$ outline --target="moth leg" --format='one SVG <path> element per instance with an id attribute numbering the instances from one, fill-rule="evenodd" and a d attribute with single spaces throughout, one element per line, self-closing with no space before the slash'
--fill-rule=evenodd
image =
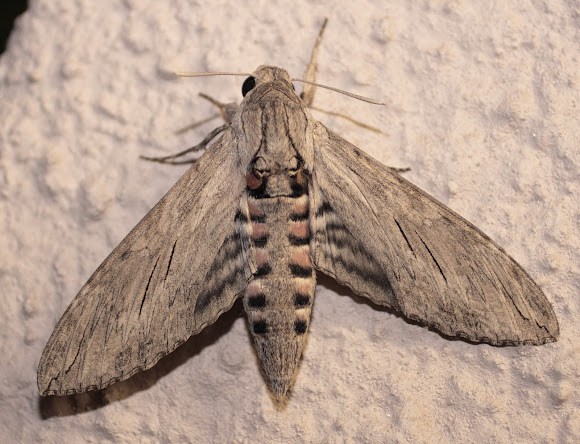
<path id="1" fill-rule="evenodd" d="M 328 20 L 329 19 L 325 18 L 312 51 L 310 60 L 303 75 L 303 79 L 309 82 L 316 82 L 317 63 L 318 51 Z M 310 107 L 313 101 L 316 87 L 305 82 L 303 92 L 299 95 L 307 107 Z"/>
<path id="2" fill-rule="evenodd" d="M 193 129 L 219 116 L 223 118 L 226 123 L 210 132 L 200 143 L 192 147 L 172 155 L 160 157 L 154 157 L 140 156 L 141 159 L 147 160 L 160 163 L 176 165 L 185 164 L 193 164 L 197 159 L 190 159 L 182 161 L 177 161 L 171 160 L 182 156 L 191 152 L 194 152 L 206 149 L 207 146 L 213 139 L 227 128 L 231 122 L 233 117 L 237 111 L 238 105 L 234 103 L 225 104 L 203 93 L 198 93 L 201 97 L 207 100 L 219 109 L 219 114 L 215 115 L 177 131 L 177 133 L 181 133 L 191 129 Z"/>
<path id="3" fill-rule="evenodd" d="M 207 100 L 219 109 L 219 114 L 224 120 L 228 124 L 232 122 L 232 120 L 238 109 L 239 105 L 235 103 L 230 103 L 224 104 L 204 93 L 199 93 L 199 96 Z"/>
<path id="4" fill-rule="evenodd" d="M 174 159 L 182 156 L 191 152 L 199 151 L 206 148 L 209 143 L 217 136 L 227 128 L 229 127 L 228 122 L 210 132 L 201 142 L 196 145 L 192 147 L 175 154 L 167 156 L 159 157 L 154 157 L 140 156 L 140 158 L 146 160 L 160 163 L 177 165 L 182 164 L 188 164 L 193 163 L 198 159 L 192 159 L 181 161 L 174 161 L 169 159 Z"/>
<path id="5" fill-rule="evenodd" d="M 203 120 L 194 123 L 183 128 L 179 129 L 175 131 L 175 134 L 181 134 L 194 129 L 206 123 L 219 117 L 221 117 L 219 113 L 211 116 Z"/>
<path id="6" fill-rule="evenodd" d="M 233 116 L 237 110 L 238 104 L 234 103 L 230 103 L 226 104 L 222 103 L 215 99 L 203 93 L 199 93 L 199 96 L 207 100 L 214 105 L 219 109 L 219 113 L 211 116 L 201 121 L 192 124 L 176 131 L 176 134 L 180 134 L 185 132 L 196 128 L 216 118 L 221 116 L 226 123 L 231 123 Z"/>

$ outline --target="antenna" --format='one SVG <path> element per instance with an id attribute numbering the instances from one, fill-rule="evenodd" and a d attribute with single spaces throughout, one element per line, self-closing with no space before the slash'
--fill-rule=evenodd
<path id="1" fill-rule="evenodd" d="M 340 93 L 353 98 L 369 103 L 377 105 L 386 105 L 385 103 L 374 99 L 365 97 L 336 88 L 312 82 L 306 81 L 302 79 L 292 78 L 291 81 L 301 82 Z M 222 72 L 175 72 L 174 74 L 180 77 L 192 77 L 215 76 L 223 75 L 232 76 L 241 76 L 252 77 L 252 73 L 244 73 Z"/>

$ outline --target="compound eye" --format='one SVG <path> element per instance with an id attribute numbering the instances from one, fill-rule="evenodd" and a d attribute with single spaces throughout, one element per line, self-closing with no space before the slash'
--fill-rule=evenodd
<path id="1" fill-rule="evenodd" d="M 253 76 L 249 76 L 244 82 L 242 86 L 242 95 L 245 97 L 248 92 L 252 90 L 255 86 L 256 84 L 255 79 Z"/>

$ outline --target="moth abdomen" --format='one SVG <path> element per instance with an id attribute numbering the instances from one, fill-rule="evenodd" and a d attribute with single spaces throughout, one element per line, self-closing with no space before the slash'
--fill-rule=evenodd
<path id="1" fill-rule="evenodd" d="M 311 299 L 310 295 L 301 293 L 297 291 L 294 295 L 294 306 L 297 308 L 302 308 L 312 304 L 311 303 L 312 299 Z"/>
<path id="2" fill-rule="evenodd" d="M 268 333 L 268 323 L 264 320 L 258 320 L 252 323 L 252 330 L 254 334 L 262 335 Z"/>
<path id="3" fill-rule="evenodd" d="M 266 306 L 266 298 L 264 293 L 261 293 L 256 295 L 248 297 L 248 305 L 251 309 L 258 308 L 262 308 Z"/>
<path id="4" fill-rule="evenodd" d="M 297 334 L 301 335 L 306 333 L 307 328 L 308 324 L 307 321 L 301 320 L 296 320 L 294 324 L 294 329 Z"/>
<path id="5" fill-rule="evenodd" d="M 258 177 L 253 174 L 247 181 L 248 188 L 242 205 L 247 215 L 246 227 L 251 249 L 249 256 L 256 266 L 245 295 L 244 305 L 254 340 L 272 389 L 277 396 L 283 396 L 288 390 L 298 361 L 302 353 L 309 324 L 315 284 L 315 274 L 310 253 L 311 232 L 309 218 L 309 202 L 307 178 L 302 170 L 293 175 L 283 171 L 273 176 Z M 255 195 L 257 189 L 265 189 L 261 195 Z M 266 182 L 269 187 L 262 187 Z"/>

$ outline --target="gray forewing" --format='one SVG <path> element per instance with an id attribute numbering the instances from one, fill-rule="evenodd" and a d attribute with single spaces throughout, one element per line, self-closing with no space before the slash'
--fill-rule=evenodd
<path id="1" fill-rule="evenodd" d="M 164 197 L 129 234 L 100 266 L 74 299 L 57 325 L 41 357 L 38 372 L 38 384 L 41 395 L 66 394 L 102 388 L 153 366 L 156 362 L 229 309 L 246 288 L 246 271 L 236 232 L 234 218 L 245 183 L 240 174 L 232 131 L 228 130 L 185 174 Z"/>

